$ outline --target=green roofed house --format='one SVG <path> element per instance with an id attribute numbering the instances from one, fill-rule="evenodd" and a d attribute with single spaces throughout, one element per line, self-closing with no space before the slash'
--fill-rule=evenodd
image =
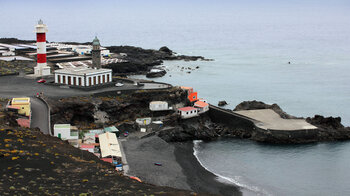
<path id="1" fill-rule="evenodd" d="M 114 126 L 110 126 L 112 127 L 108 127 L 104 128 L 104 131 L 107 132 L 116 133 L 120 131 Z"/>
<path id="2" fill-rule="evenodd" d="M 69 124 L 55 124 L 54 127 L 54 136 L 55 136 L 62 139 L 63 140 L 68 140 L 79 139 L 79 136 L 78 131 L 76 127 L 72 126 Z"/>

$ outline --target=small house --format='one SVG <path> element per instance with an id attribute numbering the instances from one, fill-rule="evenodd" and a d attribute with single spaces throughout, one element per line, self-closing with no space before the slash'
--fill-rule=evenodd
<path id="1" fill-rule="evenodd" d="M 26 97 L 22 97 L 24 98 L 13 98 L 11 102 L 11 107 L 9 108 L 13 108 L 18 110 L 18 113 L 26 116 L 30 116 L 31 112 L 31 107 L 30 98 Z"/>
<path id="2" fill-rule="evenodd" d="M 71 140 L 67 140 L 69 144 L 77 148 L 79 148 L 79 143 L 80 145 L 81 141 L 80 139 L 73 139 Z"/>
<path id="3" fill-rule="evenodd" d="M 145 117 L 147 118 L 138 118 L 136 119 L 136 123 L 139 125 L 147 125 L 151 124 L 152 120 L 150 117 Z"/>
<path id="4" fill-rule="evenodd" d="M 188 87 L 183 86 L 179 87 L 183 90 L 184 90 L 189 94 L 193 93 L 194 92 L 192 87 Z"/>
<path id="5" fill-rule="evenodd" d="M 151 103 L 150 101 L 149 107 L 151 111 L 162 111 L 169 110 L 168 103 L 165 101 L 152 101 Z"/>
<path id="6" fill-rule="evenodd" d="M 197 92 L 193 92 L 189 94 L 188 95 L 188 99 L 190 102 L 194 102 L 198 100 L 198 97 Z"/>
<path id="7" fill-rule="evenodd" d="M 205 103 L 208 103 L 208 101 L 202 98 L 199 98 L 198 101 L 201 101 Z"/>
<path id="8" fill-rule="evenodd" d="M 110 126 L 112 127 L 108 127 L 104 128 L 104 132 L 117 133 L 120 131 L 114 126 Z"/>
<path id="9" fill-rule="evenodd" d="M 198 110 L 196 108 L 192 107 L 184 107 L 182 108 L 178 108 L 178 113 L 181 117 L 183 119 L 191 118 L 197 116 L 198 116 Z"/>
<path id="10" fill-rule="evenodd" d="M 83 150 L 90 151 L 88 152 L 94 153 L 95 145 L 93 144 L 84 144 L 84 143 L 80 145 L 80 149 Z"/>
<path id="11" fill-rule="evenodd" d="M 69 124 L 55 124 L 54 127 L 54 136 L 62 139 L 63 140 L 68 140 L 79 139 L 79 132 L 76 127 L 74 127 Z"/>
<path id="12" fill-rule="evenodd" d="M 187 93 L 187 97 L 190 102 L 193 102 L 198 100 L 198 96 L 196 91 L 195 93 L 192 87 L 186 87 L 182 86 L 180 87 L 183 91 L 184 89 Z"/>
<path id="13" fill-rule="evenodd" d="M 104 132 L 107 133 L 107 132 L 116 134 L 117 137 L 119 137 L 120 133 L 118 129 L 114 126 L 110 126 L 112 127 L 108 127 L 104 128 Z"/>
<path id="14" fill-rule="evenodd" d="M 91 133 L 86 133 L 88 134 L 84 134 L 83 143 L 87 144 L 91 144 L 96 143 L 96 138 L 97 134 Z"/>
<path id="15" fill-rule="evenodd" d="M 198 108 L 198 113 L 200 114 L 208 111 L 209 109 L 209 104 L 202 101 L 197 101 L 196 103 L 195 101 L 194 107 L 197 108 Z"/>

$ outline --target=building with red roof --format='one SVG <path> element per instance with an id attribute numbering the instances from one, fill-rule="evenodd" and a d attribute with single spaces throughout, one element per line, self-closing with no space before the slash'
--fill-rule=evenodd
<path id="1" fill-rule="evenodd" d="M 192 118 L 193 117 L 198 116 L 198 112 L 197 108 L 191 107 L 184 107 L 182 108 L 178 108 L 178 111 L 177 111 L 179 115 L 180 115 L 182 119 Z"/>
<path id="2" fill-rule="evenodd" d="M 198 108 L 198 113 L 200 114 L 208 111 L 209 109 L 209 104 L 202 101 L 198 101 L 194 103 L 194 107 Z"/>
<path id="3" fill-rule="evenodd" d="M 86 150 L 92 153 L 94 153 L 94 151 L 95 145 L 93 144 L 81 144 L 80 147 L 81 150 Z"/>

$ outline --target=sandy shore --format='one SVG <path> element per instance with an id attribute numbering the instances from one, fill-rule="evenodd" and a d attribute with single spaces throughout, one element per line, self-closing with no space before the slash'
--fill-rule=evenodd
<path id="1" fill-rule="evenodd" d="M 193 154 L 193 143 L 168 143 L 156 136 L 140 139 L 137 137 L 129 136 L 122 144 L 128 165 L 129 166 L 128 175 L 136 176 L 145 182 L 161 186 L 167 186 L 181 189 L 190 190 L 200 193 L 207 193 L 221 195 L 242 195 L 238 187 L 222 183 L 216 180 L 216 176 L 203 168 Z M 162 166 L 157 166 L 153 164 L 156 162 L 162 163 Z"/>

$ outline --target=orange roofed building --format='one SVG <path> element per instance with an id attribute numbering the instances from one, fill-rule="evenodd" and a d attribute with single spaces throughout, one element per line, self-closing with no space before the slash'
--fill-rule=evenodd
<path id="1" fill-rule="evenodd" d="M 207 112 L 209 109 L 209 104 L 202 101 L 198 101 L 194 103 L 194 107 L 197 108 L 198 108 L 198 112 L 199 114 Z"/>
<path id="2" fill-rule="evenodd" d="M 185 90 L 187 93 L 188 97 L 187 97 L 190 102 L 193 102 L 198 100 L 198 96 L 196 91 L 195 93 L 192 87 L 187 87 L 181 86 L 181 89 Z"/>
<path id="3" fill-rule="evenodd" d="M 194 93 L 193 92 L 193 88 L 191 87 L 187 87 L 181 86 L 180 88 L 188 92 L 188 94 Z"/>

